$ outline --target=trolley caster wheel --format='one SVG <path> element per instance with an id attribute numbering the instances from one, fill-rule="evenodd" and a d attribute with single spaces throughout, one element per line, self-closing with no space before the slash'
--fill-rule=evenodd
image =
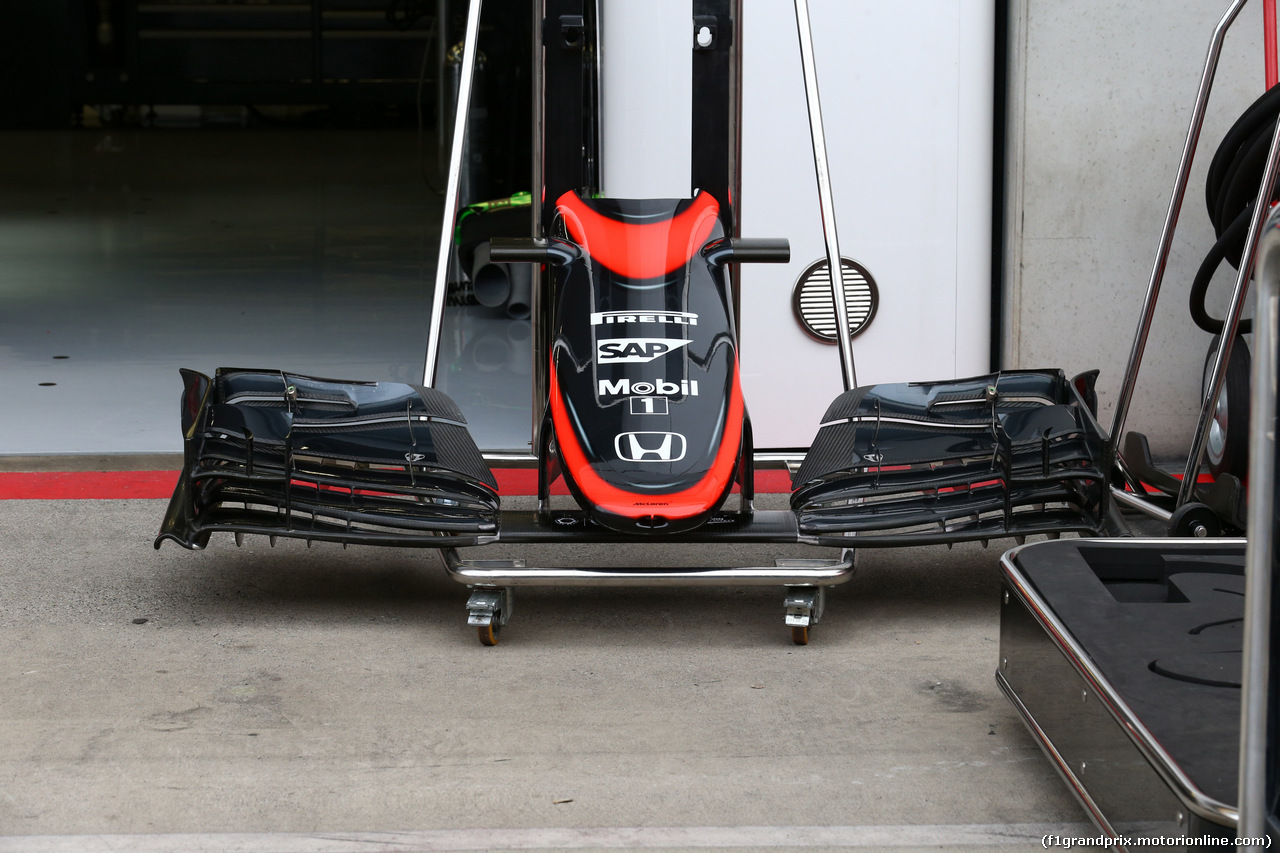
<path id="1" fill-rule="evenodd" d="M 1200 503 L 1192 502 L 1183 505 L 1175 510 L 1168 524 L 1169 536 L 1200 538 L 1221 536 L 1222 529 L 1220 519 L 1210 508 Z"/>
<path id="2" fill-rule="evenodd" d="M 510 589 L 500 588 L 474 588 L 467 603 L 468 617 L 468 624 L 476 628 L 479 641 L 483 646 L 497 646 L 501 627 L 509 620 L 512 609 L 512 598 Z"/>
<path id="3" fill-rule="evenodd" d="M 785 586 L 785 596 L 784 605 L 786 613 L 785 623 L 790 630 L 792 642 L 796 645 L 808 645 L 810 628 L 820 620 L 825 606 L 825 587 L 802 585 Z"/>

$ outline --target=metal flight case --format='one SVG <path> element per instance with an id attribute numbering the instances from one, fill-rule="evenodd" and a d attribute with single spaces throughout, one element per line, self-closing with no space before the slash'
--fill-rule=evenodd
<path id="1" fill-rule="evenodd" d="M 1280 700 L 1277 696 L 1280 643 L 1276 597 L 1276 483 L 1277 377 L 1280 373 L 1280 216 L 1271 216 L 1261 243 L 1249 469 L 1249 540 L 1067 540 L 1022 546 L 1003 557 L 1000 657 L 996 680 L 1058 772 L 1099 828 L 1122 848 L 1139 846 L 1125 839 L 1164 839 L 1166 849 L 1193 851 L 1234 847 L 1263 850 L 1280 837 Z"/>

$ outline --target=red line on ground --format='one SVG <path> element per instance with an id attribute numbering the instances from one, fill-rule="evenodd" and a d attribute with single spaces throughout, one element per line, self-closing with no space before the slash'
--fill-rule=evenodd
<path id="1" fill-rule="evenodd" d="M 171 497 L 178 478 L 178 471 L 118 471 L 114 472 L 49 472 L 27 473 L 0 472 L 0 499 L 55 500 L 160 499 Z"/>
<path id="2" fill-rule="evenodd" d="M 167 499 L 172 495 L 178 476 L 178 471 L 118 471 L 114 472 L 0 472 L 0 500 L 106 500 L 129 499 Z M 496 469 L 494 474 L 499 486 L 499 493 L 508 496 L 534 495 L 537 491 L 537 471 L 533 469 Z M 785 493 L 790 491 L 789 474 L 780 470 L 760 470 L 754 475 L 757 493 Z M 551 489 L 554 495 L 569 495 L 562 480 L 557 480 Z"/>
<path id="3" fill-rule="evenodd" d="M 506 496 L 528 496 L 537 494 L 538 475 L 537 469 L 496 469 L 492 472 L 497 480 L 499 494 Z M 550 490 L 553 495 L 569 495 L 567 488 L 562 479 L 557 479 Z"/>

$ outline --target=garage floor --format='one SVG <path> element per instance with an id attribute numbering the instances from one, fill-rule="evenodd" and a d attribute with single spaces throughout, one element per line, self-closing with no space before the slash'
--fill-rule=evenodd
<path id="1" fill-rule="evenodd" d="M 442 204 L 421 174 L 436 162 L 429 140 L 422 159 L 414 131 L 151 130 L 0 134 L 0 368 L 0 455 L 175 452 L 180 450 L 177 410 L 180 366 L 209 372 L 220 366 L 265 367 L 334 378 L 421 382 Z M 461 309 L 447 312 L 440 385 L 462 405 L 484 449 L 528 451 L 529 417 L 528 325 Z"/>
<path id="2" fill-rule="evenodd" d="M 1 647 L 7 649 L 0 693 L 0 851 L 196 850 L 291 851 L 514 849 L 1038 849 L 1041 834 L 1093 835 L 1080 810 L 994 684 L 998 645 L 997 548 L 962 547 L 866 551 L 854 580 L 835 591 L 809 646 L 793 647 L 784 626 L 781 590 L 523 590 L 497 648 L 483 648 L 465 622 L 466 589 L 447 579 L 435 552 L 325 546 L 250 537 L 241 550 L 221 535 L 203 552 L 151 548 L 163 501 L 0 501 Z M 795 548 L 552 548 L 530 554 L 536 559 L 617 565 L 722 564 L 797 553 Z"/>

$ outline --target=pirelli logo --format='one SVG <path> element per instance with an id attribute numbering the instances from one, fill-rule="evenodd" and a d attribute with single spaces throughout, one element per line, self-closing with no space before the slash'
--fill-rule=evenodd
<path id="1" fill-rule="evenodd" d="M 659 324 L 693 326 L 697 325 L 698 315 L 693 313 L 669 311 L 635 312 L 619 311 L 608 311 L 604 312 L 591 312 L 590 317 L 590 325 Z"/>

